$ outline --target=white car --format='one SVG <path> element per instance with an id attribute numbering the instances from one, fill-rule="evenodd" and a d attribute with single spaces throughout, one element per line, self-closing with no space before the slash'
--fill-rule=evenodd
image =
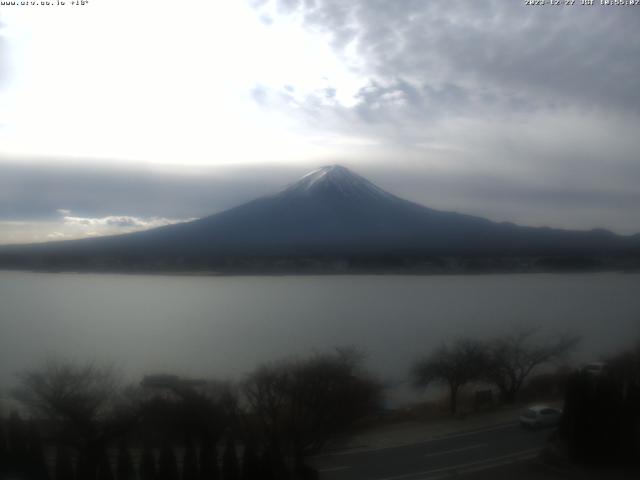
<path id="1" fill-rule="evenodd" d="M 523 427 L 532 428 L 554 426 L 559 425 L 562 414 L 562 410 L 553 407 L 542 405 L 537 406 L 533 406 L 527 409 L 520 417 L 520 423 Z"/>

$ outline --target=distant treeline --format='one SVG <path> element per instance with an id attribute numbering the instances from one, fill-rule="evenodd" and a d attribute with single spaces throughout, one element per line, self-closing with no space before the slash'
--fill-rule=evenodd
<path id="1" fill-rule="evenodd" d="M 283 274 L 397 273 L 418 274 L 505 272 L 581 271 L 621 270 L 626 271 L 640 271 L 640 255 L 581 255 L 559 254 L 520 256 L 508 254 L 449 256 L 396 252 L 385 254 L 305 254 L 275 255 L 187 255 L 161 254 L 150 252 L 131 253 L 89 254 L 69 251 L 65 253 L 22 253 L 18 251 L 12 253 L 0 252 L 0 269 L 22 269 L 42 271 L 149 272 L 216 272 L 224 274 Z"/>

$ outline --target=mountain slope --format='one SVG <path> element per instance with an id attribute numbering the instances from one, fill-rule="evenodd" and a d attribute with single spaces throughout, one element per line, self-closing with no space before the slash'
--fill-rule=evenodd
<path id="1" fill-rule="evenodd" d="M 638 251 L 639 238 L 618 236 L 605 230 L 581 231 L 523 227 L 456 213 L 438 211 L 407 201 L 387 192 L 360 176 L 341 166 L 333 165 L 315 170 L 277 194 L 261 198 L 221 213 L 189 222 L 126 235 L 26 246 L 13 247 L 13 253 L 32 253 L 82 256 L 101 255 L 143 255 L 161 258 L 169 256 L 238 256 L 365 255 L 611 255 Z"/>

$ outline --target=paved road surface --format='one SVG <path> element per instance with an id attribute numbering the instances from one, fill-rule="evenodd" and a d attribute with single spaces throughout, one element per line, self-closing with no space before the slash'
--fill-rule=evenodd
<path id="1" fill-rule="evenodd" d="M 552 431 L 548 430 L 527 431 L 516 424 L 507 424 L 470 432 L 458 433 L 427 441 L 404 446 L 365 450 L 351 453 L 339 453 L 318 457 L 314 460 L 322 480 L 430 480 L 438 478 L 444 478 L 453 474 L 473 472 L 523 459 L 535 457 Z"/>

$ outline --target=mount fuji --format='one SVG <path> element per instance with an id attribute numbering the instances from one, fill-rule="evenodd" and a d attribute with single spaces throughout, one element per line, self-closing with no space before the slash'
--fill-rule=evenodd
<path id="1" fill-rule="evenodd" d="M 108 268 L 132 264 L 150 268 L 218 268 L 231 265 L 259 265 L 285 263 L 293 258 L 340 259 L 369 258 L 402 259 L 405 264 L 415 258 L 460 256 L 509 257 L 639 256 L 640 236 L 623 237 L 604 230 L 576 231 L 518 226 L 511 223 L 499 223 L 478 217 L 436 210 L 405 200 L 386 191 L 345 167 L 333 165 L 314 170 L 276 194 L 260 198 L 223 212 L 186 223 L 171 225 L 145 231 L 116 236 L 0 248 L 0 266 L 24 264 L 49 265 L 102 265 Z"/>

